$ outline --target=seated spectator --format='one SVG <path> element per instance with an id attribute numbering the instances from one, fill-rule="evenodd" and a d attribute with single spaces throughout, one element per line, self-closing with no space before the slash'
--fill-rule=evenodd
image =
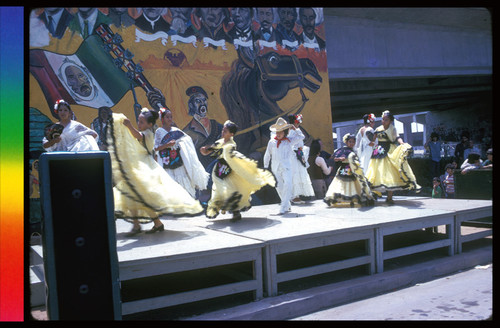
<path id="1" fill-rule="evenodd" d="M 480 155 L 477 153 L 470 153 L 467 158 L 461 166 L 461 173 L 464 174 L 472 170 L 478 169 L 482 167 L 482 160 L 480 159 Z"/>
<path id="2" fill-rule="evenodd" d="M 487 153 L 487 160 L 485 160 L 482 164 L 482 168 L 492 168 L 493 166 L 493 152 L 491 147 L 489 150 L 488 148 L 486 155 Z"/>
<path id="3" fill-rule="evenodd" d="M 470 154 L 475 153 L 480 154 L 481 152 L 481 150 L 477 147 L 475 146 L 473 141 L 471 139 L 469 142 L 469 147 L 464 150 L 464 159 L 466 160 Z"/>

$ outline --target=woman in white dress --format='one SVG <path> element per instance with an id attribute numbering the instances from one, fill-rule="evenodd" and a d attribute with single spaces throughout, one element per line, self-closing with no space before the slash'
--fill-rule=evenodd
<path id="1" fill-rule="evenodd" d="M 304 141 L 305 137 L 299 126 L 303 121 L 302 114 L 297 115 L 289 115 L 288 117 L 289 123 L 294 125 L 295 129 L 290 129 L 288 137 L 295 138 L 296 135 L 299 140 L 297 143 L 293 144 L 292 149 L 295 155 L 295 160 L 292 160 L 292 173 L 293 177 L 292 196 L 292 203 L 297 204 L 303 204 L 304 202 L 299 196 L 312 197 L 315 195 L 311 180 L 307 170 L 309 166 L 308 160 L 309 152 L 309 147 L 304 145 Z"/>
<path id="2" fill-rule="evenodd" d="M 199 160 L 191 137 L 173 125 L 173 117 L 170 110 L 162 108 L 160 116 L 162 124 L 155 132 L 154 149 L 156 153 L 156 160 L 174 180 L 186 189 L 194 199 L 196 196 L 196 190 L 203 190 L 207 188 L 208 181 L 210 176 Z"/>
<path id="3" fill-rule="evenodd" d="M 98 135 L 95 131 L 76 121 L 72 120 L 73 114 L 69 103 L 61 99 L 55 102 L 54 109 L 59 118 L 59 122 L 49 127 L 43 140 L 43 147 L 47 152 L 58 151 L 76 151 L 74 152 L 86 151 L 99 150 L 99 149 L 96 139 Z"/>
<path id="4" fill-rule="evenodd" d="M 376 140 L 373 127 L 375 123 L 375 114 L 365 114 L 363 117 L 364 122 L 364 126 L 360 128 L 356 136 L 356 143 L 354 149 L 358 156 L 362 169 L 366 172 L 368 168 L 369 164 L 373 151 Z"/>

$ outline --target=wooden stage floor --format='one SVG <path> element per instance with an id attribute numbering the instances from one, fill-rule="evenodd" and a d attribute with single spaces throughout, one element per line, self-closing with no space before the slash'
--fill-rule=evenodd
<path id="1" fill-rule="evenodd" d="M 436 199 L 425 197 L 412 197 L 394 196 L 395 205 L 388 205 L 381 199 L 373 207 L 359 208 L 333 208 L 318 200 L 292 206 L 291 212 L 278 216 L 279 204 L 255 206 L 242 214 L 243 220 L 230 223 L 231 214 L 222 214 L 214 219 L 208 219 L 204 216 L 172 219 L 161 217 L 166 231 L 152 234 L 141 233 L 133 237 L 124 236 L 133 226 L 124 220 L 116 220 L 117 248 L 122 295 L 122 312 L 123 316 L 224 296 L 242 293 L 251 293 L 255 299 L 278 295 L 283 284 L 304 278 L 317 276 L 351 268 L 364 268 L 367 275 L 383 272 L 385 261 L 435 249 L 443 249 L 447 256 L 452 256 L 461 252 L 464 243 L 492 235 L 492 229 L 487 229 L 477 234 L 465 236 L 462 232 L 463 224 L 476 220 L 492 221 L 492 200 Z M 32 246 L 33 251 L 41 258 L 42 250 L 40 245 Z M 440 233 L 428 233 L 438 225 Z M 143 225 L 143 230 L 148 230 L 152 224 Z M 405 238 L 411 232 L 413 237 Z"/>

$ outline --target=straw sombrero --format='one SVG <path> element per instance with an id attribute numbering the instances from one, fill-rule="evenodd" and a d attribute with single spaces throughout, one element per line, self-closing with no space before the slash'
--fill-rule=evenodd
<path id="1" fill-rule="evenodd" d="M 286 120 L 280 117 L 276 122 L 276 123 L 270 126 L 270 131 L 275 132 L 277 132 L 285 130 L 290 128 L 294 125 L 290 124 L 288 124 Z"/>

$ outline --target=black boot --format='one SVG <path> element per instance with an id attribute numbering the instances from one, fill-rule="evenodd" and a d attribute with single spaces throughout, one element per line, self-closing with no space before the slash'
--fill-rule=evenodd
<path id="1" fill-rule="evenodd" d="M 233 214 L 233 218 L 229 221 L 234 222 L 236 222 L 240 220 L 241 220 L 242 217 L 239 211 L 234 211 Z"/>

